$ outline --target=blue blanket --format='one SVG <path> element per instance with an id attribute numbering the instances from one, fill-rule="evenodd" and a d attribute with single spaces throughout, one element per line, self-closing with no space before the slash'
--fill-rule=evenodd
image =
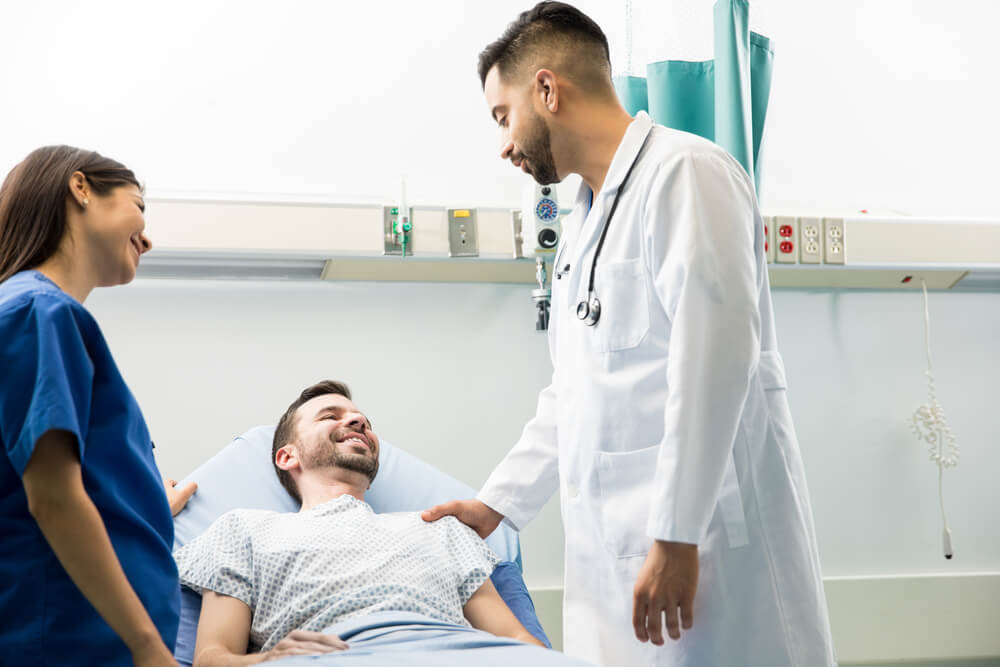
<path id="1" fill-rule="evenodd" d="M 417 614 L 402 612 L 382 612 L 358 618 L 350 619 L 327 628 L 324 632 L 337 635 L 349 644 L 348 650 L 321 655 L 286 658 L 275 663 L 283 666 L 342 667 L 361 667 L 391 665 L 403 665 L 421 667 L 508 667 L 513 664 L 522 667 L 583 667 L 589 664 L 568 657 L 558 652 L 500 637 L 468 627 L 449 624 Z"/>

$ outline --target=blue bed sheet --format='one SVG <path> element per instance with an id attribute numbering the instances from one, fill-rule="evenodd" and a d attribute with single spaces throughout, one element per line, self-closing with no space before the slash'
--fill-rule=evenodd
<path id="1" fill-rule="evenodd" d="M 499 637 L 472 628 L 445 623 L 422 615 L 405 612 L 381 612 L 358 618 L 350 619 L 327 628 L 324 632 L 337 635 L 349 644 L 348 650 L 313 656 L 300 656 L 282 659 L 272 663 L 284 667 L 365 667 L 395 665 L 419 667 L 510 667 L 585 667 L 590 665 L 555 651 Z"/>

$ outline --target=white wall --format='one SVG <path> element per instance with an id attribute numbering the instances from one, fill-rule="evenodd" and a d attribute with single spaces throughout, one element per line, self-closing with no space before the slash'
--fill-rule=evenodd
<path id="1" fill-rule="evenodd" d="M 849 0 L 831 3 L 782 0 L 764 3 L 769 33 L 775 39 L 775 64 L 766 140 L 762 201 L 769 210 L 882 211 L 913 215 L 978 216 L 999 217 L 1000 201 L 996 194 L 1000 169 L 995 158 L 1000 152 L 1000 130 L 995 119 L 1000 100 L 996 63 L 1000 61 L 1000 45 L 993 32 L 1000 18 L 1000 4 L 989 0 L 965 0 L 944 4 L 927 0 Z"/>
<path id="2" fill-rule="evenodd" d="M 160 2 L 36 0 L 0 3 L 0 79 L 5 101 L 0 129 L 0 171 L 5 172 L 28 152 L 41 144 L 64 142 L 96 148 L 133 166 L 152 193 L 276 193 L 352 200 L 388 200 L 397 194 L 400 174 L 407 175 L 413 204 L 516 205 L 525 176 L 496 159 L 499 140 L 482 100 L 475 68 L 477 54 L 530 1 L 388 0 L 367 3 L 306 0 L 240 2 L 239 10 L 222 0 Z M 751 26 L 773 37 L 776 53 L 762 196 L 765 206 L 775 210 L 895 210 L 916 214 L 997 215 L 995 154 L 1000 153 L 1000 135 L 993 118 L 1000 101 L 995 68 L 1000 51 L 992 29 L 1000 20 L 1000 5 L 990 0 L 967 0 L 945 4 L 930 0 L 846 0 L 834 3 L 762 0 L 751 3 Z M 636 58 L 711 58 L 711 1 L 634 0 L 642 24 L 635 34 Z M 625 68 L 624 2 L 581 0 L 577 4 L 603 25 L 610 36 L 616 71 Z M 562 189 L 563 201 L 571 201 L 571 187 Z"/>
<path id="3" fill-rule="evenodd" d="M 3 3 L 0 7 L 0 88 L 4 93 L 0 171 L 43 143 L 68 142 L 97 148 L 133 166 L 154 192 L 280 193 L 357 201 L 390 199 L 405 172 L 413 204 L 516 205 L 523 177 L 496 159 L 497 136 L 486 115 L 473 67 L 477 52 L 528 2 L 329 2 L 221 3 Z M 96 292 L 88 303 L 104 326 L 122 368 L 147 413 L 164 473 L 182 475 L 248 426 L 272 420 L 302 386 L 322 376 L 348 380 L 386 437 L 476 486 L 516 437 L 550 371 L 542 339 L 534 334 L 527 289 L 503 286 L 261 284 L 139 282 L 130 287 Z M 990 485 L 1000 462 L 996 410 L 1000 305 L 996 294 L 934 294 L 932 303 L 940 395 L 964 449 L 963 463 L 945 477 L 957 556 L 951 563 L 939 558 L 935 472 L 902 424 L 923 398 L 921 308 L 917 294 L 794 292 L 776 294 L 778 324 L 814 505 L 824 566 L 829 574 L 1000 570 L 997 494 Z M 915 214 L 1000 216 L 997 188 L 1000 135 L 996 125 L 999 4 L 985 0 L 950 3 L 920 1 L 811 3 L 763 0 L 751 8 L 775 43 L 776 57 L 762 197 L 766 211 L 898 211 Z M 557 585 L 562 576 L 558 516 L 552 506 L 523 536 L 528 579 L 533 586 Z M 620 35 L 619 3 L 579 2 L 615 35 Z M 691 15 L 703 16 L 708 2 L 692 5 Z"/>
<path id="4" fill-rule="evenodd" d="M 937 489 L 937 471 L 906 422 L 927 396 L 922 294 L 906 293 L 781 290 L 774 295 L 780 347 L 785 358 L 790 389 L 789 397 L 807 469 L 825 575 L 840 576 L 997 571 L 1000 567 L 1000 530 L 992 517 L 1000 516 L 1000 495 L 996 491 L 992 473 L 1000 468 L 1000 452 L 995 446 L 1000 434 L 994 397 L 1000 392 L 1000 357 L 995 353 L 1000 334 L 1000 294 L 932 293 L 930 299 L 934 361 L 939 398 L 962 449 L 961 463 L 944 475 L 945 503 L 954 537 L 955 559 L 946 562 L 941 553 L 941 523 Z"/>

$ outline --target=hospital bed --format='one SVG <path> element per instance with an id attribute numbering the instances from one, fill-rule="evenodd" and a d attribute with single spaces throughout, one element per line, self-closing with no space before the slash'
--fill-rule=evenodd
<path id="1" fill-rule="evenodd" d="M 396 652 L 404 664 L 419 664 L 422 653 L 428 665 L 469 664 L 474 660 L 479 666 L 508 665 L 514 660 L 524 666 L 576 664 L 560 654 L 499 639 L 494 641 L 471 629 L 465 636 L 452 625 L 437 634 L 419 631 L 427 624 L 404 613 L 384 612 L 372 617 L 356 618 L 336 626 L 335 631 L 352 645 L 352 650 L 328 655 L 330 665 L 349 667 L 373 664 L 393 664 L 391 653 Z M 199 535 L 226 511 L 239 508 L 295 512 L 299 507 L 279 483 L 271 461 L 273 426 L 260 426 L 245 432 L 180 483 L 198 482 L 198 491 L 175 519 L 175 550 Z M 364 498 L 376 512 L 420 511 L 447 500 L 473 497 L 475 490 L 383 440 L 379 456 L 379 473 Z M 503 523 L 486 541 L 501 561 L 491 578 L 498 591 L 527 630 L 547 646 L 551 646 L 539 622 L 522 577 L 520 548 L 516 532 Z M 191 665 L 201 604 L 200 594 L 183 587 L 180 624 L 174 656 L 181 665 Z M 312 656 L 309 665 L 327 665 L 327 657 Z M 280 664 L 295 664 L 288 658 Z"/>

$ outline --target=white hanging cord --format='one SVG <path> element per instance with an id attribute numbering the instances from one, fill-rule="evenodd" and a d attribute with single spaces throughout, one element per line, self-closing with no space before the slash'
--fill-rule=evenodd
<path id="1" fill-rule="evenodd" d="M 633 21 L 632 0 L 625 0 L 625 35 L 626 57 L 626 67 L 624 72 L 626 76 L 630 76 L 634 75 L 633 66 Z"/>
<path id="2" fill-rule="evenodd" d="M 929 303 L 926 282 L 921 279 L 924 299 L 925 338 L 926 344 L 928 389 L 929 395 L 928 403 L 920 406 L 914 413 L 911 419 L 911 427 L 918 440 L 924 440 L 928 445 L 928 452 L 931 460 L 939 469 L 939 497 L 943 526 L 943 544 L 944 554 L 947 559 L 952 558 L 951 532 L 947 521 L 943 496 L 943 469 L 956 466 L 959 459 L 959 450 L 957 441 L 946 422 L 944 411 L 938 400 L 933 369 L 930 339 L 930 326 Z"/>

